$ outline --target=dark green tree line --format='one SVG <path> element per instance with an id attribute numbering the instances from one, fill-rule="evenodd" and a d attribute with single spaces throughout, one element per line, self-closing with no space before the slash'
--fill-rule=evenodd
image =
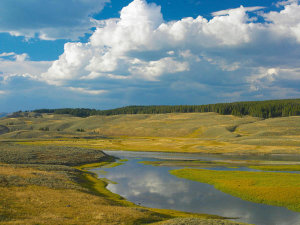
<path id="1" fill-rule="evenodd" d="M 78 108 L 48 109 L 44 109 L 34 110 L 34 112 L 39 113 L 69 114 L 75 116 L 82 117 L 86 117 L 94 115 L 104 115 L 135 114 L 149 114 L 172 113 L 181 113 L 204 112 L 215 112 L 224 115 L 246 116 L 247 115 L 255 117 L 266 118 L 278 117 L 287 116 L 296 116 L 300 115 L 300 99 L 288 99 L 286 100 L 279 100 L 257 101 L 241 102 L 227 103 L 223 103 L 203 105 L 163 105 L 141 106 L 129 106 L 108 110 L 98 110 L 94 109 Z"/>

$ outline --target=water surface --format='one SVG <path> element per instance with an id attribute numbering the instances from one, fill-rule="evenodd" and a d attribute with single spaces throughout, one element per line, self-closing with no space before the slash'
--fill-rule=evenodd
<path id="1" fill-rule="evenodd" d="M 300 213 L 294 212 L 282 207 L 272 206 L 245 201 L 217 190 L 211 185 L 178 178 L 170 174 L 168 170 L 180 168 L 178 167 L 156 167 L 139 163 L 139 161 L 165 159 L 172 159 L 183 160 L 190 159 L 205 160 L 220 159 L 211 155 L 191 154 L 177 153 L 137 152 L 109 151 L 105 153 L 124 159 L 130 159 L 123 165 L 112 168 L 98 168 L 91 170 L 96 173 L 100 177 L 104 177 L 110 180 L 117 182 L 117 184 L 110 184 L 106 187 L 111 191 L 124 197 L 130 201 L 144 206 L 157 208 L 172 209 L 191 212 L 213 214 L 228 217 L 239 217 L 238 221 L 260 225 L 293 225 L 300 224 Z M 241 168 L 226 168 L 232 170 L 251 170 L 245 166 Z M 217 167 L 213 169 L 221 170 L 225 167 Z M 107 171 L 104 175 L 103 171 Z"/>

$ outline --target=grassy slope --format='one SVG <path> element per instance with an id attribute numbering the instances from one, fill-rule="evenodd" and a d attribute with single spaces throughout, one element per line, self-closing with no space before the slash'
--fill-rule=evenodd
<path id="1" fill-rule="evenodd" d="M 300 117 L 287 117 L 275 118 L 263 120 L 258 118 L 248 117 L 239 117 L 220 115 L 213 113 L 188 113 L 184 114 L 176 113 L 171 114 L 131 115 L 103 116 L 94 116 L 86 118 L 81 118 L 64 115 L 49 115 L 45 114 L 40 118 L 29 117 L 11 118 L 4 118 L 0 119 L 0 124 L 9 128 L 11 132 L 0 135 L 0 139 L 5 140 L 48 140 L 35 143 L 37 144 L 52 144 L 74 146 L 89 147 L 101 149 L 112 149 L 133 150 L 187 152 L 232 153 L 300 153 Z M 49 127 L 49 131 L 42 131 L 38 129 Z M 76 132 L 77 129 L 84 129 L 85 132 Z"/>
<path id="2" fill-rule="evenodd" d="M 117 195 L 112 193 L 105 188 L 107 183 L 96 178 L 95 175 L 86 171 L 86 167 L 105 165 L 112 160 L 100 151 L 66 147 L 49 146 L 45 149 L 38 146 L 22 146 L 9 143 L 0 143 L 0 224 L 115 224 L 142 224 L 155 222 L 178 217 L 198 217 L 203 219 L 210 218 L 220 218 L 215 216 L 187 213 L 170 210 L 153 209 L 137 206 Z M 92 163 L 91 164 L 72 167 L 68 165 L 78 165 L 88 162 Z M 221 225 L 223 220 L 219 220 Z"/>
<path id="3" fill-rule="evenodd" d="M 264 172 L 265 173 L 257 172 L 233 171 L 218 171 L 199 169 L 179 169 L 177 170 L 172 170 L 170 174 L 183 178 L 214 185 L 218 189 L 225 192 L 245 200 L 261 203 L 287 207 L 289 209 L 300 212 L 300 174 Z"/>

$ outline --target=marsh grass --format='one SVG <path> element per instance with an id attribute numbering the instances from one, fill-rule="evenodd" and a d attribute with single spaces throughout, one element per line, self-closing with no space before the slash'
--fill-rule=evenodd
<path id="1" fill-rule="evenodd" d="M 177 170 L 171 170 L 170 173 L 178 177 L 188 179 L 213 185 L 218 189 L 222 191 L 245 200 L 278 206 L 282 206 L 292 210 L 300 212 L 300 174 L 266 172 L 227 171 L 217 171 L 201 169 L 181 169 Z"/>
<path id="2" fill-rule="evenodd" d="M 269 171 L 300 171 L 300 165 L 298 161 L 281 161 L 259 160 L 235 160 L 225 159 L 223 160 L 213 160 L 209 161 L 191 160 L 172 160 L 150 161 L 142 161 L 138 162 L 148 165 L 157 166 L 168 166 L 195 167 L 220 167 L 232 168 L 247 167 L 253 169 Z"/>
<path id="3" fill-rule="evenodd" d="M 249 166 L 249 168 L 260 170 L 269 171 L 300 171 L 300 165 L 257 165 L 255 166 Z"/>

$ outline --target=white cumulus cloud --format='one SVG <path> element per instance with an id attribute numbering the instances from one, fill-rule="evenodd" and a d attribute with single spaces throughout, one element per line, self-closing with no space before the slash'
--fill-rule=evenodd
<path id="1" fill-rule="evenodd" d="M 59 84 L 72 79 L 79 79 L 83 77 L 98 77 L 94 74 L 100 74 L 104 77 L 106 72 L 110 74 L 117 73 L 120 75 L 144 78 L 150 80 L 157 80 L 161 75 L 188 71 L 191 60 L 191 56 L 189 59 L 182 57 L 182 49 L 186 52 L 190 52 L 194 49 L 206 49 L 207 47 L 228 46 L 233 46 L 249 42 L 252 28 L 256 25 L 248 22 L 247 9 L 242 7 L 230 10 L 226 16 L 217 16 L 209 21 L 200 16 L 195 19 L 191 18 L 185 18 L 179 21 L 164 22 L 160 7 L 154 4 L 149 4 L 144 0 L 135 0 L 120 11 L 120 18 L 103 21 L 98 21 L 98 27 L 91 37 L 89 42 L 85 44 L 79 43 L 66 43 L 64 54 L 60 56 L 59 60 L 55 61 L 47 73 L 43 73 L 43 78 L 50 83 Z M 155 60 L 151 59 L 143 59 L 143 53 L 157 51 L 157 56 Z M 195 55 L 195 59 L 199 60 L 199 56 Z"/>
<path id="2" fill-rule="evenodd" d="M 287 36 L 295 37 L 300 44 L 300 5 L 296 2 L 292 2 L 291 4 L 287 5 L 285 5 L 285 7 L 282 11 L 278 12 L 274 11 L 264 15 L 265 19 L 270 22 L 271 22 L 270 28 L 273 32 L 283 36 Z"/>
<path id="3" fill-rule="evenodd" d="M 215 12 L 212 13 L 213 16 L 220 16 L 229 15 L 231 11 L 231 10 L 235 10 L 233 9 L 225 9 L 227 10 L 223 10 Z M 255 11 L 266 8 L 264 7 L 256 6 L 258 7 L 244 7 L 245 10 L 249 12 Z"/>
<path id="4" fill-rule="evenodd" d="M 134 0 L 120 11 L 120 17 L 101 21 L 93 20 L 96 28 L 87 43 L 74 42 L 66 43 L 64 47 L 64 53 L 49 66 L 49 61 L 42 66 L 43 71 L 37 67 L 30 77 L 53 85 L 65 87 L 69 90 L 92 95 L 105 94 L 107 99 L 112 98 L 120 104 L 131 104 L 153 96 L 152 102 L 157 103 L 161 95 L 173 102 L 179 99 L 186 104 L 188 100 L 195 100 L 201 96 L 220 101 L 230 98 L 237 100 L 244 98 L 254 98 L 262 96 L 270 98 L 274 95 L 278 96 L 281 90 L 285 98 L 290 93 L 291 97 L 299 94 L 300 72 L 300 6 L 298 1 L 279 2 L 277 11 L 266 12 L 260 6 L 254 7 L 242 7 L 225 10 L 213 13 L 213 17 L 209 20 L 200 15 L 195 18 L 189 17 L 174 21 L 165 21 L 158 5 L 141 0 Z M 3 63 L 9 63 L 7 58 L 14 58 L 13 63 L 17 65 L 33 64 L 23 55 L 16 55 L 6 52 L 2 57 L 4 61 L 0 61 L 0 68 L 5 74 L 12 73 L 11 66 L 5 67 Z M 44 70 L 47 63 L 49 68 Z M 145 93 L 150 93 L 147 97 Z M 123 99 L 119 101 L 121 95 Z"/>
<path id="5" fill-rule="evenodd" d="M 29 60 L 29 56 L 25 53 L 21 54 L 17 54 L 13 52 L 7 53 L 6 54 L 5 52 L 0 54 L 0 82 L 4 83 L 8 81 L 10 78 L 18 76 L 25 77 L 32 79 L 40 79 L 40 74 L 46 71 L 52 63 L 53 62 L 45 61 L 31 61 Z"/>

